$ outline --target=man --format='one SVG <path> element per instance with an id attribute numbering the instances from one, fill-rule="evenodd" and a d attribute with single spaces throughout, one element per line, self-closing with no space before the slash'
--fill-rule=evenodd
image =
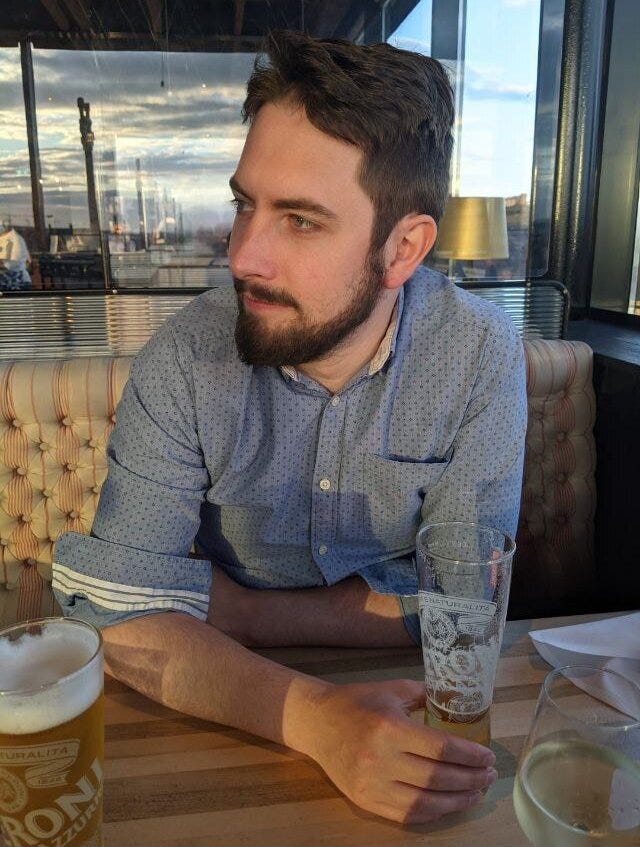
<path id="1" fill-rule="evenodd" d="M 256 63 L 244 109 L 251 128 L 231 186 L 236 213 L 229 253 L 237 297 L 224 291 L 207 291 L 166 324 L 139 355 L 124 391 L 108 452 L 109 467 L 91 537 L 68 534 L 57 543 L 54 586 L 65 611 L 103 626 L 108 668 L 116 677 L 171 707 L 272 739 L 312 756 L 346 795 L 364 808 L 397 821 L 423 822 L 469 806 L 496 777 L 490 750 L 417 724 L 407 714 L 425 702 L 422 683 L 406 680 L 338 686 L 289 670 L 251 652 L 246 647 L 289 644 L 402 645 L 418 639 L 414 539 L 421 520 L 477 519 L 514 533 L 518 511 L 525 417 L 522 348 L 505 315 L 419 266 L 433 244 L 447 192 L 453 111 L 450 87 L 438 62 L 384 45 L 362 47 L 284 32 L 269 37 L 267 62 Z M 200 558 L 188 557 L 193 542 Z"/>

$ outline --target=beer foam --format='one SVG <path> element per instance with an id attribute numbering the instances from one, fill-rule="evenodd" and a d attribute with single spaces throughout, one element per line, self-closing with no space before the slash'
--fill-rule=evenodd
<path id="1" fill-rule="evenodd" d="M 26 632 L 16 639 L 0 638 L 0 733 L 17 734 L 39 732 L 67 722 L 85 711 L 99 696 L 103 688 L 102 655 L 94 656 L 98 646 L 95 633 L 82 626 L 70 626 L 63 622 L 49 621 L 42 625 L 42 632 L 37 634 Z"/>

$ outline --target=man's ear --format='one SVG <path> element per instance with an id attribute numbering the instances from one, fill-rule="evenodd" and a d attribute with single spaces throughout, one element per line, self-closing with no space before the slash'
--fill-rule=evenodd
<path id="1" fill-rule="evenodd" d="M 388 238 L 384 248 L 384 255 L 385 273 L 382 285 L 389 289 L 397 289 L 409 278 L 431 249 L 435 241 L 437 233 L 437 226 L 433 217 L 425 214 L 412 213 L 405 216 L 396 224 Z"/>

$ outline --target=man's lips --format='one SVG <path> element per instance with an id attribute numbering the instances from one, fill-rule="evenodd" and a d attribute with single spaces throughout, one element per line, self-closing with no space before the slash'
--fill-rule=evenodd
<path id="1" fill-rule="evenodd" d="M 291 308 L 287 305 L 278 303 L 274 303 L 254 298 L 246 292 L 242 294 L 242 298 L 245 308 L 258 311 L 278 309 Z"/>

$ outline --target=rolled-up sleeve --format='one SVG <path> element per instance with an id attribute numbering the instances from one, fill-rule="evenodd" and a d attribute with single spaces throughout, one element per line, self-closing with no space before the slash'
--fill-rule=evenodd
<path id="1" fill-rule="evenodd" d="M 64 613 L 105 626 L 144 614 L 169 610 L 181 611 L 206 619 L 211 578 L 211 562 L 188 557 L 200 523 L 200 508 L 210 481 L 198 439 L 189 362 L 181 359 L 167 323 L 137 357 L 117 411 L 117 422 L 107 448 L 108 473 L 102 489 L 91 537 L 68 532 L 56 542 L 53 560 L 53 589 Z"/>

